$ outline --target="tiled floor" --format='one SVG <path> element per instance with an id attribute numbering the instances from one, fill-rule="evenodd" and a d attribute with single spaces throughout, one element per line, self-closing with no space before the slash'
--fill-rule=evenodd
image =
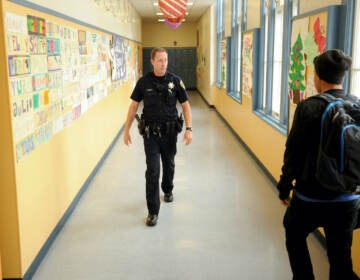
<path id="1" fill-rule="evenodd" d="M 174 203 L 162 203 L 157 227 L 145 227 L 144 221 L 147 214 L 145 198 L 145 160 L 142 141 L 136 130 L 136 124 L 132 127 L 133 145 L 129 147 L 124 145 L 121 137 L 80 201 L 76 209 L 55 241 L 34 276 L 32 280 L 108 280 L 129 279 L 196 280 L 238 279 L 245 280 L 280 280 L 291 279 L 291 275 L 284 243 L 282 220 L 285 209 L 278 201 L 274 186 L 233 135 L 214 110 L 208 107 L 197 93 L 193 92 L 191 96 L 193 115 L 193 142 L 189 147 L 183 144 L 179 135 L 175 180 Z M 312 256 L 315 272 L 318 280 L 328 279 L 328 267 L 326 253 L 315 237 L 310 236 L 308 241 Z"/>

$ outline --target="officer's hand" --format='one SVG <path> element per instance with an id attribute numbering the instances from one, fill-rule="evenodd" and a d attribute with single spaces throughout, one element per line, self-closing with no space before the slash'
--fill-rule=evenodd
<path id="1" fill-rule="evenodd" d="M 192 131 L 188 130 L 186 130 L 184 134 L 184 136 L 183 140 L 187 146 L 188 145 L 192 142 Z"/>
<path id="2" fill-rule="evenodd" d="M 124 132 L 124 138 L 123 136 L 124 143 L 128 146 L 130 144 L 132 144 L 131 137 L 129 132 Z"/>

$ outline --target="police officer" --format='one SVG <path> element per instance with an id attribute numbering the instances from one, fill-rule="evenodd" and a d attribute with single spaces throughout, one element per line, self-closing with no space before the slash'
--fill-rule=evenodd
<path id="1" fill-rule="evenodd" d="M 173 202 L 173 182 L 175 166 L 174 160 L 176 152 L 177 134 L 182 130 L 182 117 L 179 117 L 176 105 L 178 100 L 180 102 L 184 116 L 186 128 L 183 139 L 186 145 L 190 144 L 192 140 L 191 109 L 188 96 L 183 82 L 179 77 L 167 71 L 168 59 L 167 51 L 163 48 L 154 48 L 151 53 L 151 63 L 153 67 L 153 71 L 148 73 L 139 79 L 132 93 L 131 97 L 132 101 L 129 107 L 127 118 L 124 131 L 124 142 L 127 146 L 132 143 L 130 133 L 130 129 L 138 110 L 139 104 L 142 100 L 144 105 L 139 126 L 139 132 L 143 135 L 147 169 L 145 174 L 146 180 L 146 195 L 148 214 L 146 221 L 146 225 L 151 226 L 155 226 L 157 222 L 160 206 L 159 184 L 160 168 L 160 157 L 163 170 L 162 174 L 161 188 L 164 193 L 164 202 Z"/>

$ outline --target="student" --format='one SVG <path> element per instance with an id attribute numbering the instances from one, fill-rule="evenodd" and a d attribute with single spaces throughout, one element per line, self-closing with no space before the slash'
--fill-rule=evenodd
<path id="1" fill-rule="evenodd" d="M 173 202 L 173 182 L 175 167 L 175 162 L 174 160 L 176 152 L 177 134 L 181 131 L 182 125 L 179 119 L 176 105 L 178 100 L 181 104 L 184 116 L 186 127 L 183 139 L 187 145 L 192 142 L 191 110 L 188 96 L 183 82 L 179 77 L 167 71 L 168 59 L 168 55 L 165 49 L 161 48 L 154 48 L 151 54 L 151 62 L 153 66 L 153 71 L 148 73 L 143 77 L 139 79 L 131 96 L 132 101 L 130 105 L 124 131 L 124 143 L 127 145 L 131 144 L 130 128 L 139 107 L 139 102 L 143 101 L 144 104 L 141 121 L 143 125 L 141 133 L 143 134 L 147 168 L 145 173 L 146 181 L 146 195 L 148 214 L 145 225 L 152 226 L 156 225 L 160 208 L 159 187 L 160 165 L 160 157 L 163 169 L 161 187 L 164 194 L 164 202 Z"/>
<path id="2" fill-rule="evenodd" d="M 286 246 L 294 280 L 311 280 L 315 279 L 306 240 L 307 236 L 319 227 L 324 229 L 326 240 L 328 258 L 330 265 L 330 280 L 349 280 L 354 278 L 351 254 L 351 249 L 353 237 L 353 230 L 357 221 L 360 195 L 354 194 L 344 194 L 332 191 L 322 187 L 315 177 L 315 166 L 320 136 L 320 118 L 327 104 L 325 100 L 317 98 L 308 98 L 298 104 L 295 112 L 293 124 L 287 139 L 281 178 L 277 186 L 279 193 L 279 197 L 284 205 L 288 206 L 284 218 L 284 223 L 286 238 Z M 344 76 L 351 66 L 352 59 L 341 51 L 333 49 L 326 51 L 314 59 L 314 65 L 315 69 L 314 82 L 318 94 L 327 93 L 340 98 L 353 100 L 357 98 L 345 93 L 342 87 Z M 293 188 L 293 195 L 290 201 L 289 194 Z"/>

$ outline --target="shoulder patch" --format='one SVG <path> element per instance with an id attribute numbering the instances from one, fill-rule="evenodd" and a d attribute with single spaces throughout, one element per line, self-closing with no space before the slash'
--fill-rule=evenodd
<path id="1" fill-rule="evenodd" d="M 186 88 L 182 80 L 180 80 L 180 85 L 185 91 L 186 89 Z"/>

